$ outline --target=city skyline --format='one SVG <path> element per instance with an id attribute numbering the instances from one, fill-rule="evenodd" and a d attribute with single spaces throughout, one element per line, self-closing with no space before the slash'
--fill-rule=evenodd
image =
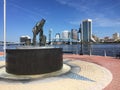
<path id="1" fill-rule="evenodd" d="M 7 41 L 15 41 L 15 42 L 19 41 L 19 37 L 25 35 L 29 35 L 32 39 L 32 29 L 38 21 L 39 21 L 43 18 L 47 19 L 46 20 L 45 26 L 43 27 L 45 35 L 48 37 L 49 33 L 49 30 L 52 29 L 52 38 L 56 36 L 55 35 L 56 33 L 60 33 L 65 30 L 77 29 L 78 30 L 82 21 L 89 18 L 92 19 L 93 22 L 92 27 L 93 34 L 101 38 L 103 38 L 106 36 L 110 36 L 115 33 L 120 33 L 120 15 L 119 11 L 120 7 L 119 8 L 120 2 L 119 0 L 105 0 L 107 1 L 101 0 L 93 0 L 92 2 L 89 0 L 50 0 L 6 0 L 7 2 Z M 3 0 L 1 0 L 0 3 L 0 41 L 3 41 Z"/>

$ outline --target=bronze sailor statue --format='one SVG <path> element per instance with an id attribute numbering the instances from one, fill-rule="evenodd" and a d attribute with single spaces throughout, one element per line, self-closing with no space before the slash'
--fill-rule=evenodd
<path id="1" fill-rule="evenodd" d="M 45 46 L 46 42 L 46 37 L 43 33 L 43 27 L 45 23 L 45 21 L 47 20 L 43 19 L 35 25 L 32 31 L 33 33 L 33 44 L 35 47 L 36 43 L 36 37 L 39 33 L 39 46 Z"/>

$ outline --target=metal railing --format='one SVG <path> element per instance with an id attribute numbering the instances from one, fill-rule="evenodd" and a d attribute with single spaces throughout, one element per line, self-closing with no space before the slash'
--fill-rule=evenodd
<path id="1" fill-rule="evenodd" d="M 88 51 L 84 51 L 83 49 L 83 54 L 94 55 L 105 56 L 109 56 L 116 57 L 116 56 L 120 51 L 120 45 L 116 46 L 116 44 L 114 47 L 114 45 L 110 47 L 105 46 L 107 47 L 103 46 L 105 47 L 100 46 L 102 47 L 96 47 L 92 46 Z M 81 48 L 81 46 L 79 45 L 56 45 L 53 47 L 58 47 L 56 48 L 60 47 L 58 48 L 63 48 L 63 53 L 69 53 L 76 54 L 80 54 Z"/>
<path id="2" fill-rule="evenodd" d="M 116 57 L 116 56 L 120 51 L 120 44 L 115 44 L 111 45 L 107 44 L 105 45 L 101 45 L 97 44 L 99 45 L 92 45 L 91 48 L 90 47 L 87 53 L 89 55 L 94 55 L 105 56 L 109 56 Z M 81 45 L 49 45 L 51 46 L 46 46 L 49 47 L 62 48 L 63 49 L 63 53 L 79 54 L 80 54 L 81 50 Z M 6 47 L 9 49 L 9 48 L 13 48 L 13 49 L 19 46 L 17 45 L 11 45 Z M 0 46 L 0 51 L 3 51 L 3 46 Z M 87 54 L 86 53 L 83 49 L 83 54 Z"/>

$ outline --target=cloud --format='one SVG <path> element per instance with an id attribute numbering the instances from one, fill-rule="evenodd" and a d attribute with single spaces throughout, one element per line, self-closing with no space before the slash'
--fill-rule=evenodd
<path id="1" fill-rule="evenodd" d="M 104 27 L 111 27 L 120 26 L 120 19 L 116 18 L 118 19 L 106 18 L 96 18 L 92 20 L 94 21 L 93 22 L 95 26 Z"/>
<path id="2" fill-rule="evenodd" d="M 80 21 L 70 21 L 69 23 L 73 25 L 80 25 Z"/>
<path id="3" fill-rule="evenodd" d="M 119 15 L 116 11 L 115 13 L 115 8 L 117 8 L 120 4 L 120 2 L 116 3 L 118 1 L 112 2 L 112 0 L 110 0 L 109 4 L 108 1 L 96 0 L 91 0 L 93 1 L 89 0 L 55 0 L 58 2 L 63 5 L 66 5 L 75 9 L 76 11 L 77 9 L 77 12 L 81 13 L 81 15 L 80 19 L 78 16 L 78 19 L 69 21 L 70 24 L 75 25 L 79 25 L 81 21 L 80 20 L 81 17 L 88 18 L 91 18 L 93 21 L 93 25 L 97 26 L 98 27 L 117 27 L 115 26 L 119 27 L 120 25 L 120 20 L 118 15 Z M 118 16 L 117 18 L 116 16 L 117 16 Z"/>
<path id="4" fill-rule="evenodd" d="M 80 11 L 86 12 L 93 9 L 91 9 L 91 8 L 97 5 L 99 0 L 92 0 L 92 3 L 91 0 L 55 0 L 61 4 L 66 5 Z"/>
<path id="5" fill-rule="evenodd" d="M 70 0 L 55 0 L 61 4 L 65 5 L 69 3 L 67 2 Z"/>
<path id="6" fill-rule="evenodd" d="M 96 17 L 96 18 L 92 18 L 92 22 L 94 27 L 120 27 L 120 19 L 119 18 L 113 19 L 112 18 L 106 18 L 104 17 L 102 18 L 102 17 L 100 18 L 100 17 L 99 18 Z M 69 21 L 69 24 L 71 24 L 71 25 L 79 26 L 82 21 L 82 20 L 78 19 L 78 20 L 71 20 L 71 21 Z M 83 20 L 85 20 L 84 18 Z M 87 19 L 87 18 L 86 18 Z"/>
<path id="7" fill-rule="evenodd" d="M 13 12 L 18 11 L 22 13 L 24 13 L 24 15 L 26 15 L 31 19 L 34 21 L 38 20 L 40 18 L 46 18 L 44 16 L 48 14 L 50 12 L 45 11 L 45 10 L 38 7 L 37 8 L 35 7 L 31 9 L 24 6 L 18 3 L 12 1 L 7 4 L 11 6 L 8 6 L 12 8 L 11 10 L 13 10 L 15 11 Z M 42 14 L 40 14 L 41 12 Z M 22 1 L 23 0 L 21 0 L 21 1 Z M 43 12 L 44 12 L 45 13 L 43 13 Z"/>
<path id="8" fill-rule="evenodd" d="M 117 1 L 119 0 L 113 0 L 115 1 L 111 0 L 91 0 L 93 1 L 89 0 L 56 0 L 57 2 L 63 5 L 65 5 L 75 9 L 76 10 L 78 10 L 76 11 L 87 16 L 94 16 L 95 17 L 103 14 L 104 16 L 104 14 L 111 15 L 111 16 L 115 14 L 115 15 L 119 13 L 116 12 L 119 12 L 120 7 L 119 9 L 120 2 Z M 116 11 L 117 10 L 119 11 Z"/>
<path id="9" fill-rule="evenodd" d="M 64 5 L 69 3 L 71 0 L 55 0 L 61 4 L 65 4 Z"/>

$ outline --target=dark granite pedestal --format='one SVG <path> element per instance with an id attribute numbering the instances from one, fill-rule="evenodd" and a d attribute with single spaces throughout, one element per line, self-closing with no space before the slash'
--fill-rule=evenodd
<path id="1" fill-rule="evenodd" d="M 6 56 L 6 72 L 9 73 L 19 75 L 33 75 L 40 74 L 49 73 L 55 71 L 56 71 L 62 68 L 63 64 L 63 62 L 62 49 L 60 48 L 24 48 L 20 49 L 7 49 L 6 52 L 7 53 Z"/>

